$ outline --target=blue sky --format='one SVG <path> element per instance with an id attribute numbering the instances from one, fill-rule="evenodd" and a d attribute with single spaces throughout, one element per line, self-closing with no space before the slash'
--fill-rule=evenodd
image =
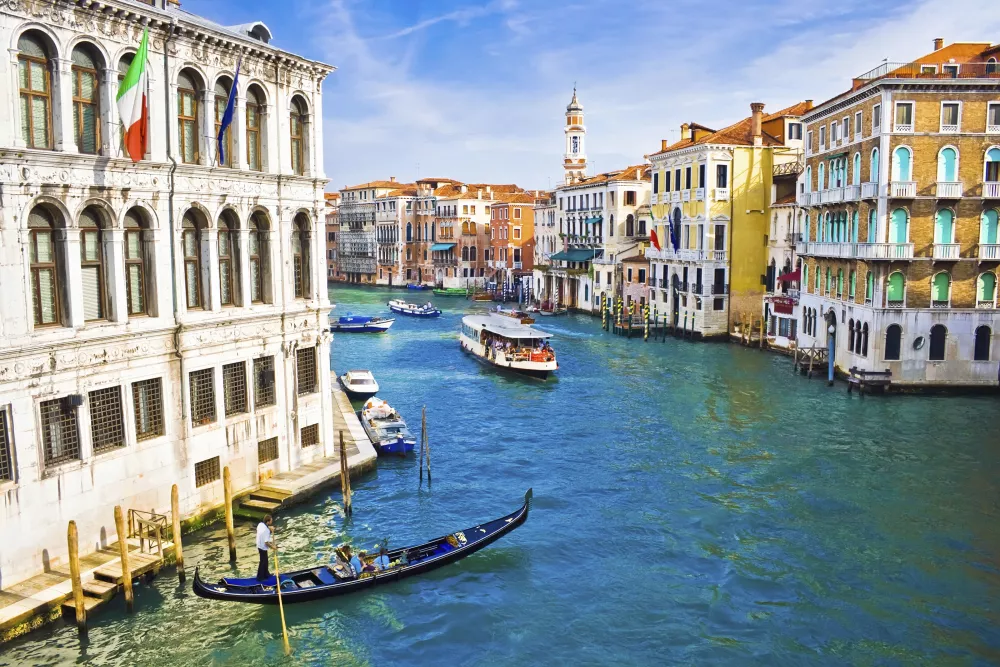
<path id="1" fill-rule="evenodd" d="M 563 114 L 575 81 L 585 109 L 591 174 L 641 162 L 643 154 L 658 150 L 661 138 L 676 140 L 680 123 L 691 121 L 718 128 L 749 115 L 749 102 L 763 101 L 771 111 L 804 99 L 824 100 L 848 87 L 851 77 L 878 65 L 882 60 L 907 61 L 931 51 L 934 36 L 949 42 L 1000 40 L 1000 14 L 995 0 L 840 0 L 836 2 L 805 0 L 484 0 L 480 2 L 453 0 L 183 0 L 183 8 L 227 25 L 262 20 L 273 30 L 274 45 L 339 67 L 324 83 L 325 167 L 330 189 L 391 175 L 403 182 L 434 175 L 472 182 L 517 183 L 528 188 L 545 188 L 560 182 Z"/>

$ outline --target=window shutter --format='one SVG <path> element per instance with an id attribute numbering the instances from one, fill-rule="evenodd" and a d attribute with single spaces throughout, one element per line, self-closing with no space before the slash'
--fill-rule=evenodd
<path id="1" fill-rule="evenodd" d="M 55 323 L 56 319 L 55 298 L 55 278 L 53 269 L 44 269 L 38 271 L 38 292 L 34 295 L 39 307 L 35 310 L 40 313 L 41 319 L 40 324 L 50 324 Z"/>
<path id="2" fill-rule="evenodd" d="M 84 320 L 100 319 L 102 315 L 100 287 L 100 274 L 99 267 L 82 267 Z"/>

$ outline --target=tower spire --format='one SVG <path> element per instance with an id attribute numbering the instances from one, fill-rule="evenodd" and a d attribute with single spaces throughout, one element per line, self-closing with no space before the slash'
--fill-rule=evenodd
<path id="1" fill-rule="evenodd" d="M 566 109 L 566 121 L 564 130 L 566 139 L 564 158 L 564 171 L 566 184 L 571 184 L 587 177 L 587 160 L 585 150 L 585 138 L 586 130 L 584 124 L 583 108 L 578 99 L 576 82 L 574 82 L 572 99 Z"/>

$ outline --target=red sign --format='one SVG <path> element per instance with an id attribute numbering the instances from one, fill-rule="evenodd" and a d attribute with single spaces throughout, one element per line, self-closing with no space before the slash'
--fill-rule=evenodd
<path id="1" fill-rule="evenodd" d="M 771 298 L 771 300 L 774 312 L 784 314 L 792 314 L 795 301 L 789 297 L 784 297 L 776 296 Z"/>

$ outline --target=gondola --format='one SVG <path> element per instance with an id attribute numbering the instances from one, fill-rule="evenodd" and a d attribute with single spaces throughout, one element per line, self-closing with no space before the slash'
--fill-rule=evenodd
<path id="1" fill-rule="evenodd" d="M 510 514 L 430 541 L 420 545 L 388 551 L 388 556 L 393 565 L 383 572 L 364 574 L 358 578 L 339 579 L 331 566 L 320 566 L 281 574 L 281 602 L 286 605 L 356 592 L 428 572 L 466 557 L 496 541 L 525 522 L 531 506 L 532 490 L 525 492 L 523 507 Z M 200 569 L 196 568 L 193 586 L 194 593 L 203 598 L 260 604 L 278 604 L 274 575 L 263 581 L 252 578 L 223 578 L 216 584 L 207 583 L 200 578 Z"/>

